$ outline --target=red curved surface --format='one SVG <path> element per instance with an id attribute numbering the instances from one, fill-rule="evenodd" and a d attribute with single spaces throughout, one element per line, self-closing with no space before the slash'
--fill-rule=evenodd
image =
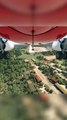
<path id="1" fill-rule="evenodd" d="M 58 25 L 59 27 L 60 25 L 63 26 L 67 25 L 67 0 L 55 0 L 57 1 L 53 0 L 34 0 L 36 1 L 32 0 L 10 0 L 12 1 L 6 0 L 0 0 L 0 25 L 4 25 L 9 26 L 7 25 L 11 26 L 15 25 L 15 26 L 19 25 L 24 26 L 32 26 L 31 18 L 31 14 L 28 14 L 32 12 L 31 11 L 30 7 L 33 3 L 36 7 L 35 11 L 34 24 L 35 26 L 42 25 L 40 26 L 46 25 L 46 26 L 50 25 L 54 26 Z"/>
<path id="2" fill-rule="evenodd" d="M 52 29 L 53 28 L 55 27 L 49 26 L 35 26 L 34 29 L 34 35 L 39 35 L 48 31 Z M 20 32 L 25 34 L 32 35 L 32 26 L 24 26 L 26 27 L 22 26 L 24 27 L 18 27 L 20 26 L 16 27 L 15 25 L 14 29 Z"/>
<path id="3" fill-rule="evenodd" d="M 34 42 L 37 43 L 43 43 L 53 41 L 66 35 L 67 33 L 67 27 L 56 27 L 54 28 L 53 28 L 46 32 L 39 35 L 35 35 L 34 38 Z M 18 31 L 13 27 L 0 27 L 0 35 L 6 38 L 10 39 L 14 41 L 18 41 L 24 43 L 31 43 L 32 41 L 32 36 L 27 34 L 25 34 L 22 32 Z"/>
<path id="4" fill-rule="evenodd" d="M 49 12 L 54 11 L 60 8 L 64 5 L 66 4 L 66 0 L 55 0 L 57 1 L 51 0 L 10 0 L 12 1 L 8 0 L 0 0 L 1 5 L 2 5 L 10 10 L 20 13 L 25 13 L 30 14 L 31 12 L 30 8 L 33 3 L 36 7 L 36 12 L 37 14 L 40 13 L 44 13 L 42 12 L 46 13 Z"/>
<path id="5" fill-rule="evenodd" d="M 63 27 L 65 26 L 67 26 L 67 0 L 10 0 L 0 0 L 0 27 L 0 35 L 5 37 L 14 41 L 18 41 L 26 43 L 27 42 L 31 42 L 32 40 L 32 28 L 34 25 L 34 41 L 37 42 L 47 42 L 55 40 L 58 38 L 60 38 L 67 34 L 67 27 Z M 34 14 L 32 14 L 32 6 L 34 6 Z M 62 27 L 60 27 L 61 25 Z M 6 27 L 3 27 L 4 26 Z"/>

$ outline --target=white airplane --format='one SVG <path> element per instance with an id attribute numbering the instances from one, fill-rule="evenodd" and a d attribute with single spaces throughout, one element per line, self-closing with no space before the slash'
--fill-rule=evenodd
<path id="1" fill-rule="evenodd" d="M 58 59 L 62 59 L 62 58 L 66 59 L 67 57 L 67 36 L 63 37 L 63 38 L 53 42 L 52 47 L 52 49 L 56 51 L 56 58 Z"/>
<path id="2" fill-rule="evenodd" d="M 13 42 L 2 37 L 0 37 L 0 53 L 4 54 L 4 52 L 11 51 L 14 47 L 14 42 Z"/>

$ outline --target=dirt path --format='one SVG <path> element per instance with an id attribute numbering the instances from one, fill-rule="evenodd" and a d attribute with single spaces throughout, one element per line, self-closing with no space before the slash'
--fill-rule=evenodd
<path id="1" fill-rule="evenodd" d="M 48 81 L 47 76 L 46 76 L 37 68 L 39 67 L 35 65 L 31 59 L 29 59 L 29 60 L 31 64 L 31 65 L 35 67 L 34 69 L 35 73 L 39 75 L 42 79 L 42 81 L 43 83 L 48 85 L 54 92 L 52 93 L 57 94 L 61 94 L 59 90 L 55 88 L 55 86 Z"/>

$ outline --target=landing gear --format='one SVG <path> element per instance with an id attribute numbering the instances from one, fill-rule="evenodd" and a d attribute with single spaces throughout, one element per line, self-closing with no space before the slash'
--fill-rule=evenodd
<path id="1" fill-rule="evenodd" d="M 57 51 L 59 52 L 56 52 L 56 58 L 59 59 L 67 59 L 67 52 L 62 53 L 64 52 L 60 51 Z"/>

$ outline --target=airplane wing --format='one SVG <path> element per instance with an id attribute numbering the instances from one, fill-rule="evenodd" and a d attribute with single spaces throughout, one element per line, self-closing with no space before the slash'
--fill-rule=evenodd
<path id="1" fill-rule="evenodd" d="M 34 42 L 40 42 L 38 43 L 49 42 L 55 40 L 64 36 L 67 34 L 67 0 L 55 0 L 57 1 L 51 0 L 10 0 L 12 1 L 6 0 L 0 0 L 0 27 L 0 35 L 11 40 L 16 41 L 14 42 L 30 43 L 32 40 L 32 32 L 34 29 Z"/>
<path id="2" fill-rule="evenodd" d="M 33 42 L 32 41 L 32 36 L 30 27 L 0 27 L 0 35 L 8 39 L 12 40 L 16 42 L 29 43 Z M 67 34 L 67 27 L 52 27 L 54 28 L 50 27 L 49 29 L 49 25 L 48 27 L 43 27 L 43 30 L 42 27 L 37 27 L 36 30 L 36 34 L 34 36 L 34 42 L 37 43 L 44 43 L 56 40 L 57 39 L 61 38 Z"/>
<path id="3" fill-rule="evenodd" d="M 7 26 L 32 26 L 31 18 L 32 14 L 32 5 L 34 6 L 35 12 L 34 25 L 37 26 L 49 26 L 47 25 L 52 26 L 67 26 L 67 0 L 55 0 L 57 1 L 53 0 L 0 0 L 0 25 Z"/>

